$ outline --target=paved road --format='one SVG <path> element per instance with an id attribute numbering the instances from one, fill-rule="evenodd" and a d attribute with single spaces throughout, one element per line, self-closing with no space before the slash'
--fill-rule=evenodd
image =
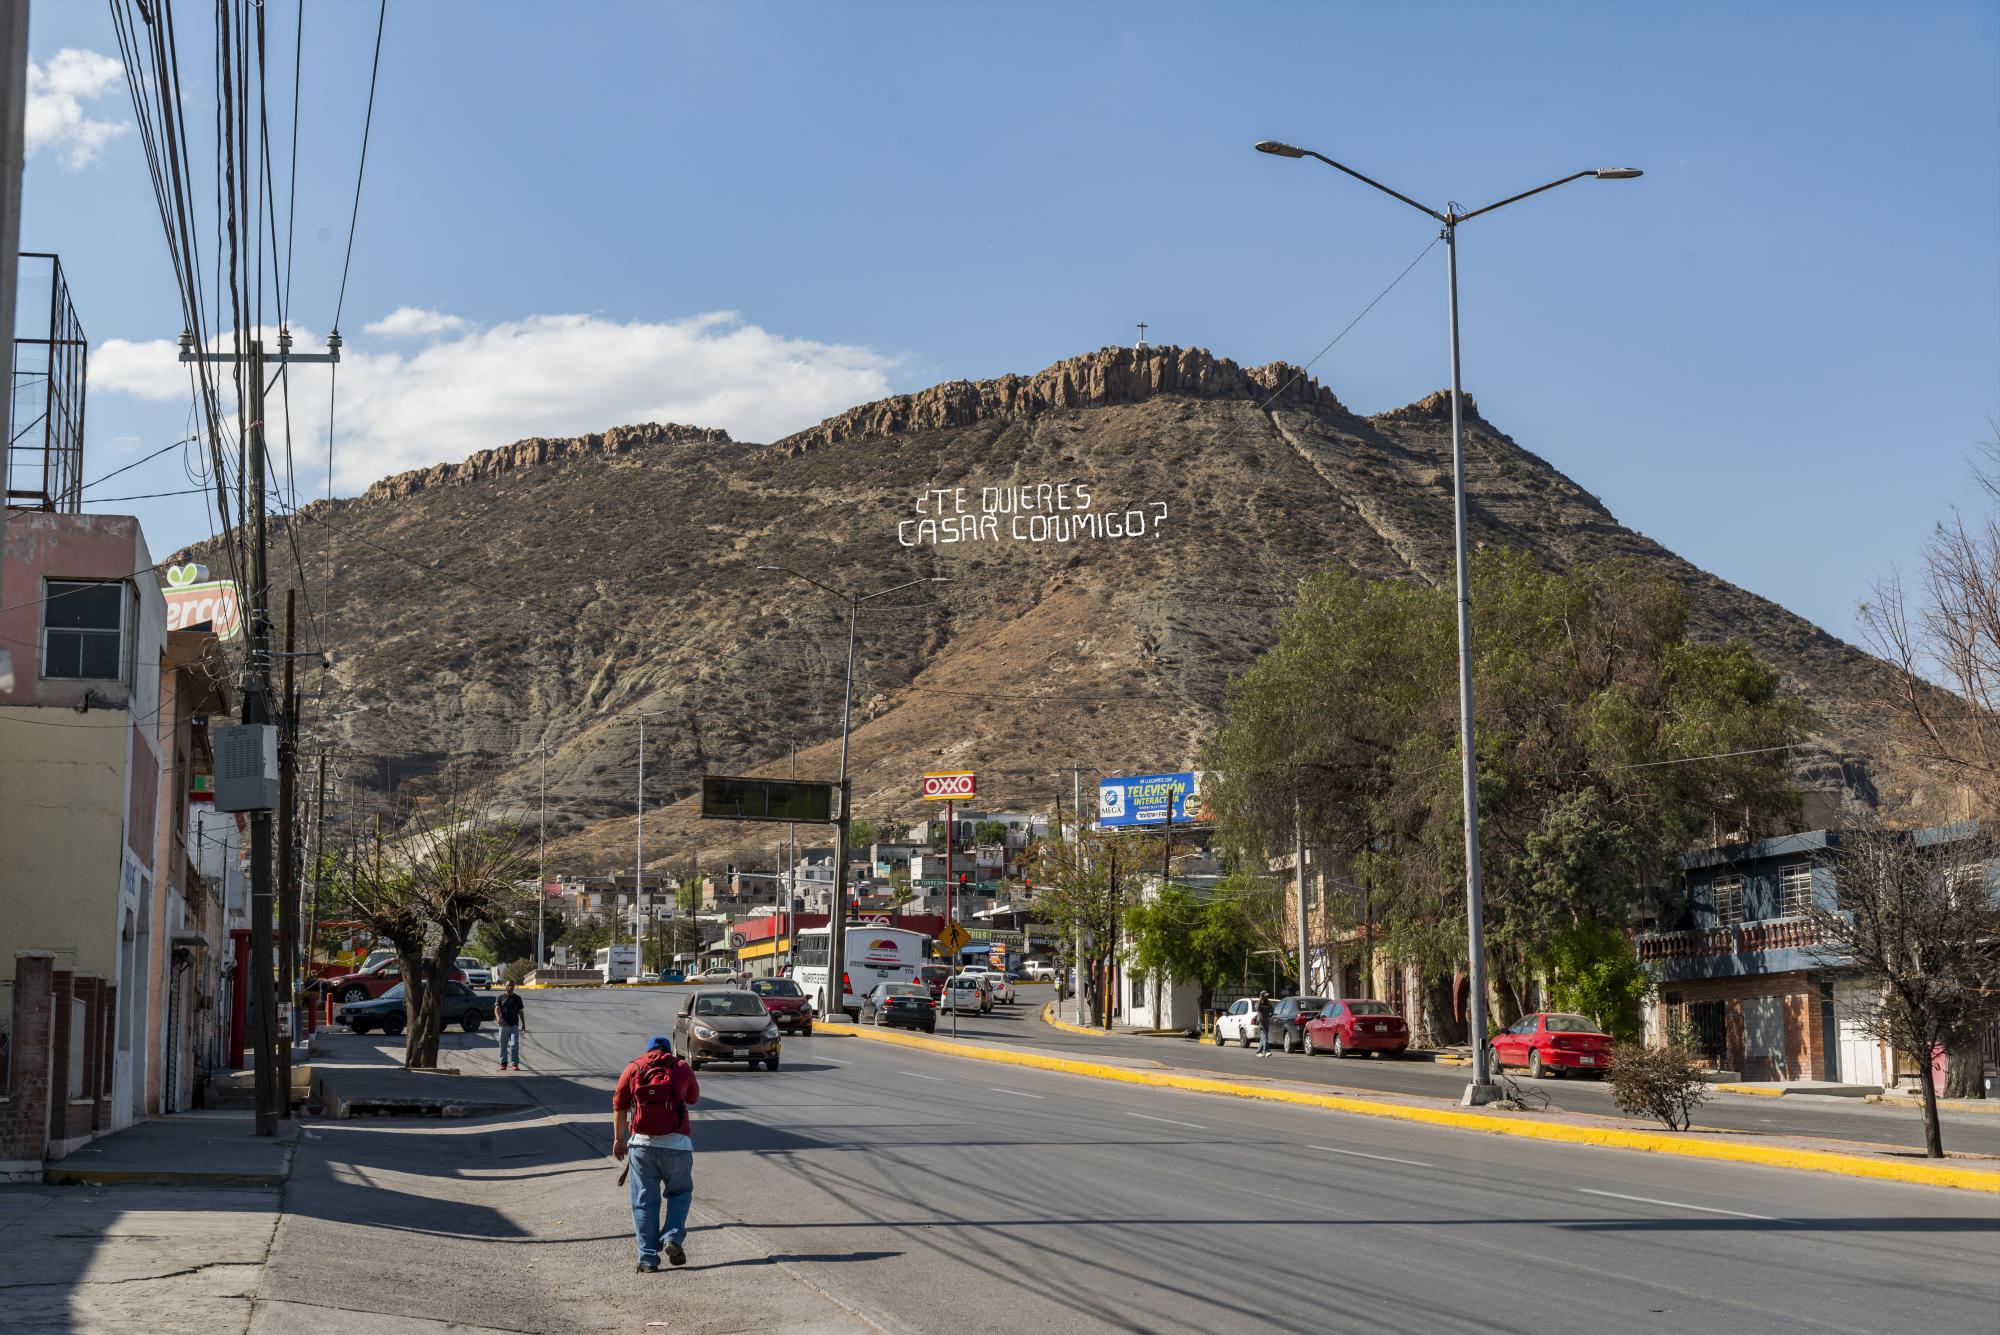
<path id="1" fill-rule="evenodd" d="M 622 1202 L 601 1159 L 611 1075 L 650 1033 L 665 1031 L 674 992 L 541 993 L 531 999 L 524 1085 L 546 1111 L 481 1129 L 404 1128 L 408 1152 L 387 1165 L 366 1127 L 324 1128 L 280 1230 L 265 1293 L 304 1330 L 314 1304 L 430 1316 L 496 1329 L 638 1328 L 645 1313 L 678 1329 L 853 1329 L 858 1321 L 905 1331 L 1580 1331 L 1989 1329 L 2000 1304 L 2000 1203 L 1971 1194 L 1527 1142 L 1066 1077 L 833 1036 L 789 1040 L 779 1073 L 709 1067 L 697 1113 L 698 1202 L 688 1270 L 633 1277 Z M 459 1064 L 491 1064 L 490 1038 L 453 1039 Z M 443 1207 L 425 1199 L 425 1157 L 442 1182 Z M 413 1307 L 446 1270 L 443 1293 Z"/>
<path id="2" fill-rule="evenodd" d="M 1338 1085 L 1344 1088 L 1456 1098 L 1468 1079 L 1465 1068 L 1423 1061 L 1391 1061 L 1373 1058 L 1336 1059 L 1278 1053 L 1259 1059 L 1254 1049 L 1131 1035 L 1081 1036 L 1054 1029 L 1037 1018 L 1050 989 L 1029 988 L 1022 1003 L 962 1021 L 960 1035 L 990 1041 L 1021 1043 L 1080 1056 L 1114 1054 L 1231 1075 L 1254 1075 Z M 1700 1125 L 1722 1129 L 1862 1141 L 1922 1148 L 1921 1117 L 1914 1106 L 1868 1104 L 1859 1100 L 1790 1096 L 1779 1098 L 1718 1094 L 1700 1111 Z M 1524 1071 L 1509 1071 L 1510 1076 L 1549 1095 L 1554 1106 L 1570 1111 L 1619 1115 L 1600 1081 L 1569 1078 L 1530 1080 Z M 2000 1108 L 1944 1116 L 1946 1149 L 2000 1156 Z"/>

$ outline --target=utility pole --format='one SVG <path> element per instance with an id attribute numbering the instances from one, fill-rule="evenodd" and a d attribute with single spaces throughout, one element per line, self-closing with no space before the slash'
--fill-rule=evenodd
<path id="1" fill-rule="evenodd" d="M 955 803 L 947 798 L 945 813 L 945 839 L 944 866 L 946 895 L 945 900 L 947 927 L 954 920 L 955 890 L 954 874 Z M 957 974 L 963 957 L 955 950 L 954 956 L 948 963 L 953 973 Z"/>
<path id="2" fill-rule="evenodd" d="M 291 1094 L 291 1059 L 296 1020 L 292 1013 L 297 1001 L 295 954 L 299 935 L 295 840 L 296 764 L 298 705 L 295 682 L 296 588 L 287 588 L 285 603 L 285 640 L 282 695 L 286 711 L 279 738 L 279 791 L 277 815 L 279 966 L 278 994 L 282 997 L 286 1022 L 277 1038 L 278 1118 L 289 1118 Z"/>
<path id="3" fill-rule="evenodd" d="M 1112 1025 L 1115 999 L 1118 886 L 1117 850 L 1114 844 L 1108 851 L 1107 905 L 1109 909 L 1105 945 L 1106 949 L 1103 973 L 1103 999 L 1101 1028 L 1108 1030 Z"/>
<path id="4" fill-rule="evenodd" d="M 1303 996 L 1308 993 L 1308 925 L 1305 882 L 1305 843 L 1303 838 L 1302 809 L 1299 799 L 1295 796 L 1295 875 L 1297 899 L 1296 924 L 1298 935 L 1298 995 Z"/>
<path id="5" fill-rule="evenodd" d="M 635 961 L 635 971 L 643 961 L 641 946 L 641 922 L 639 910 L 643 884 L 644 860 L 643 856 L 644 844 L 643 837 L 645 800 L 645 725 L 646 715 L 642 713 L 640 719 L 638 766 L 638 811 L 635 856 L 635 881 L 633 914 Z M 607 957 L 607 983 L 610 965 Z"/>
<path id="6" fill-rule="evenodd" d="M 327 754 L 323 749 L 318 755 L 317 766 L 312 868 L 312 908 L 307 917 L 307 931 L 304 946 L 304 972 L 309 982 L 315 960 L 321 895 L 325 873 L 324 834 L 324 816 L 326 781 Z"/>
<path id="7" fill-rule="evenodd" d="M 29 33 L 29 0 L 0 0 L 0 329 L 11 343 L 15 328 L 21 189 L 25 159 L 25 97 Z M 11 473 L 10 458 L 13 376 L 0 377 L 0 423 L 9 423 L 7 431 L 0 431 L 0 494 L 6 490 Z M 0 645 L 0 678 L 12 675 L 12 656 L 5 645 Z M 4 589 L 4 543 L 0 543 L 0 589 Z"/>
<path id="8" fill-rule="evenodd" d="M 545 868 L 546 830 L 546 772 L 547 744 L 545 739 L 540 750 L 540 816 L 538 836 L 538 870 L 536 891 L 537 903 L 537 929 L 535 965 L 537 970 L 543 968 L 546 962 L 545 933 L 546 874 Z"/>
<path id="9" fill-rule="evenodd" d="M 249 490 L 245 516 L 251 521 L 252 543 L 248 558 L 248 668 L 241 713 L 244 725 L 271 726 L 270 631 L 266 505 L 265 357 L 261 339 L 248 339 L 244 353 L 196 350 L 192 330 L 181 334 L 179 361 L 227 364 L 240 369 L 248 412 L 240 477 Z M 280 1097 L 276 1065 L 276 993 L 273 965 L 274 860 L 272 811 L 251 811 L 251 1002 L 254 1013 L 253 1041 L 257 1055 L 255 1071 L 255 1133 L 263 1137 L 276 1135 Z M 337 345 L 324 354 L 292 353 L 289 333 L 280 333 L 279 362 L 338 362 Z"/>
<path id="10" fill-rule="evenodd" d="M 784 902 L 780 926 L 785 936 L 785 965 L 790 966 L 794 959 L 796 850 L 795 843 L 796 822 L 788 823 L 786 865 L 782 881 Z M 791 777 L 796 780 L 798 769 L 798 745 L 795 736 L 791 741 Z"/>

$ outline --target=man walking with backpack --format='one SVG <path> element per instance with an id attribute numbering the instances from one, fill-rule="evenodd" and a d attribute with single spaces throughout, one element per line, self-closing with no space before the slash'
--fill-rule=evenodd
<path id="1" fill-rule="evenodd" d="M 625 1067 L 614 1090 L 614 1157 L 627 1161 L 629 1192 L 638 1250 L 638 1272 L 657 1272 L 662 1250 L 673 1267 L 687 1263 L 682 1244 L 692 1196 L 692 1146 L 687 1106 L 699 1100 L 699 1085 L 689 1065 L 674 1053 L 668 1037 L 654 1036 L 646 1052 Z M 664 1227 L 660 1217 L 664 1199 Z"/>

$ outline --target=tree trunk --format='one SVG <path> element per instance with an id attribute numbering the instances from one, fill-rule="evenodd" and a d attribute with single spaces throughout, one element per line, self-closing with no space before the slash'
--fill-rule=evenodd
<path id="1" fill-rule="evenodd" d="M 1926 1051 L 1917 1057 L 1918 1074 L 1922 1099 L 1922 1111 L 1927 1157 L 1944 1158 L 1938 1112 L 1933 1053 Z"/>
<path id="2" fill-rule="evenodd" d="M 402 973 L 405 998 L 405 1049 L 404 1060 L 406 1067 L 418 1064 L 414 1059 L 416 1051 L 417 1017 L 421 1013 L 423 1000 L 429 990 L 425 978 L 425 964 L 420 944 L 406 945 L 400 941 L 395 943 Z"/>
<path id="3" fill-rule="evenodd" d="M 1944 1097 L 1970 1099 L 1985 1098 L 1982 1047 L 1976 1030 L 1949 1047 L 1945 1088 L 1942 1092 Z"/>

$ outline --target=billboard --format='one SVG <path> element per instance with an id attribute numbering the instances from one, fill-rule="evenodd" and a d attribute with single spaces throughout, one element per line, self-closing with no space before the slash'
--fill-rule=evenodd
<path id="1" fill-rule="evenodd" d="M 782 822 L 833 823 L 833 783 L 707 775 L 703 776 L 700 814 L 701 818 Z"/>
<path id="2" fill-rule="evenodd" d="M 1097 829 L 1114 829 L 1166 823 L 1170 816 L 1175 824 L 1203 822 L 1209 819 L 1201 794 L 1206 772 L 1193 771 L 1107 778 L 1099 782 Z"/>
<path id="3" fill-rule="evenodd" d="M 244 624 L 238 585 L 229 581 L 210 581 L 208 567 L 193 563 L 168 567 L 165 573 L 166 586 L 162 592 L 167 606 L 169 632 L 206 626 L 221 640 L 237 638 Z"/>
<path id="4" fill-rule="evenodd" d="M 922 794 L 923 800 L 961 800 L 974 797 L 976 793 L 976 776 L 973 771 L 957 772 L 930 772 L 923 775 Z"/>

